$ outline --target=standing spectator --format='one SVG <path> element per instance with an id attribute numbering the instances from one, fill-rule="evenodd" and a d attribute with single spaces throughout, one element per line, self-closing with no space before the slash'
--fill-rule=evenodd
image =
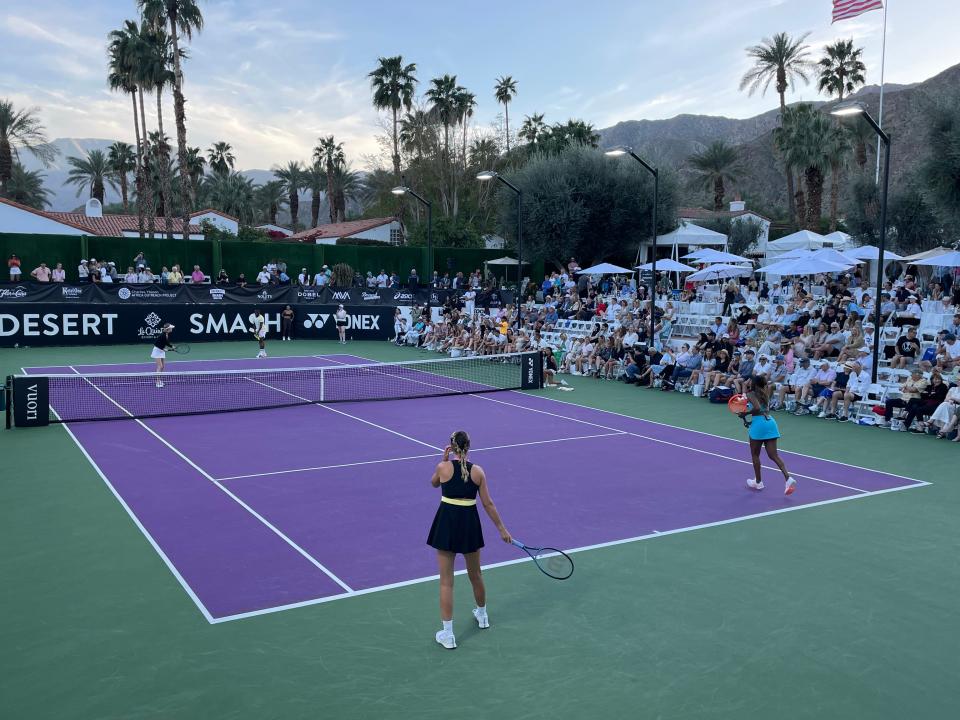
<path id="1" fill-rule="evenodd" d="M 174 264 L 172 268 L 167 277 L 167 284 L 172 285 L 178 285 L 183 283 L 184 277 L 180 269 L 179 265 Z"/>
<path id="2" fill-rule="evenodd" d="M 110 263 L 106 263 L 100 266 L 100 281 L 103 283 L 113 283 L 114 281 L 111 265 Z"/>
<path id="3" fill-rule="evenodd" d="M 88 263 L 86 259 L 81 259 L 81 260 L 78 266 L 78 278 L 80 283 L 89 282 L 89 276 Z"/>
<path id="4" fill-rule="evenodd" d="M 21 261 L 17 255 L 13 254 L 12 253 L 8 261 L 9 278 L 11 282 L 18 282 L 21 278 Z"/>
<path id="5" fill-rule="evenodd" d="M 197 284 L 205 282 L 206 277 L 204 273 L 200 269 L 199 265 L 194 265 L 193 270 L 190 277 L 192 283 Z"/>
<path id="6" fill-rule="evenodd" d="M 127 272 L 123 279 L 124 282 L 130 284 L 135 284 L 139 282 L 139 276 L 132 266 L 128 266 Z"/>
<path id="7" fill-rule="evenodd" d="M 378 288 L 386 288 L 388 285 L 389 277 L 386 273 L 385 269 L 382 269 L 376 279 Z"/>
<path id="8" fill-rule="evenodd" d="M 160 276 L 160 280 L 161 284 L 167 285 L 170 272 L 166 266 L 162 266 Z"/>
<path id="9" fill-rule="evenodd" d="M 264 265 L 258 274 L 256 279 L 259 285 L 264 286 L 269 285 L 271 278 L 271 273 L 268 268 L 270 266 Z"/>
<path id="10" fill-rule="evenodd" d="M 299 286 L 304 287 L 310 285 L 311 275 L 304 266 L 298 276 L 298 282 Z"/>
<path id="11" fill-rule="evenodd" d="M 139 271 L 146 268 L 149 264 L 146 259 L 143 251 L 141 249 L 137 254 L 133 261 L 135 269 Z"/>
<path id="12" fill-rule="evenodd" d="M 44 283 L 50 282 L 51 278 L 51 270 L 47 267 L 45 263 L 41 262 L 39 266 L 31 272 L 31 276 L 39 282 Z"/>
<path id="13" fill-rule="evenodd" d="M 412 268 L 409 275 L 408 280 L 408 285 L 409 289 L 416 291 L 419 287 L 420 281 L 416 268 Z"/>
<path id="14" fill-rule="evenodd" d="M 65 282 L 65 271 L 62 265 L 59 261 L 56 266 L 52 272 L 52 278 L 53 282 L 58 282 L 60 283 Z"/>
<path id="15" fill-rule="evenodd" d="M 291 281 L 289 276 L 286 272 L 286 270 L 280 270 L 278 274 L 278 280 L 280 285 L 290 285 Z"/>

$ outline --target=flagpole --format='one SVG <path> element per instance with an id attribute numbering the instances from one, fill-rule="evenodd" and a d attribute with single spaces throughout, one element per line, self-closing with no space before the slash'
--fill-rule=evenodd
<path id="1" fill-rule="evenodd" d="M 878 124 L 882 130 L 883 122 L 884 77 L 885 73 L 885 54 L 887 21 L 887 11 L 890 0 L 886 0 L 883 5 L 884 10 L 881 69 L 881 81 L 878 120 Z M 878 136 L 877 142 L 875 183 L 879 185 L 880 171 L 880 137 Z"/>

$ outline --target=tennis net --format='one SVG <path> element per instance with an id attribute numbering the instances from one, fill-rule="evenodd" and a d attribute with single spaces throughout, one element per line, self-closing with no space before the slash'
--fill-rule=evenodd
<path id="1" fill-rule="evenodd" d="M 71 422 L 202 414 L 274 408 L 310 404 L 419 398 L 540 387 L 540 361 L 538 353 L 515 353 L 500 355 L 404 362 L 297 368 L 196 371 L 152 373 L 100 374 L 61 374 L 17 377 L 14 381 L 35 386 L 38 381 L 46 385 L 47 408 L 38 409 L 47 413 L 50 422 Z"/>

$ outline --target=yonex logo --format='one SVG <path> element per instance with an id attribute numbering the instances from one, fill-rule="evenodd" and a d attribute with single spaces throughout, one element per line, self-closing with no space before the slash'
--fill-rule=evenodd
<path id="1" fill-rule="evenodd" d="M 310 328 L 315 327 L 319 329 L 323 327 L 330 316 L 329 314 L 308 314 L 308 319 L 304 321 L 304 328 Z"/>
<path id="2" fill-rule="evenodd" d="M 150 314 L 145 317 L 145 321 L 151 328 L 155 328 L 161 321 L 161 318 L 155 313 L 151 312 Z"/>
<path id="3" fill-rule="evenodd" d="M 121 287 L 118 291 L 118 297 L 122 300 L 126 300 L 131 297 L 131 293 L 130 289 L 125 287 Z"/>

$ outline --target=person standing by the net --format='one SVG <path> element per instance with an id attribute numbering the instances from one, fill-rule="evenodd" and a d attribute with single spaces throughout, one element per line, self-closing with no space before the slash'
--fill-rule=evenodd
<path id="1" fill-rule="evenodd" d="M 785 480 L 785 495 L 790 495 L 795 491 L 797 484 L 795 479 L 791 477 L 777 450 L 777 441 L 780 435 L 777 423 L 769 414 L 769 404 L 771 389 L 765 376 L 759 375 L 753 378 L 752 388 L 747 397 L 748 401 L 746 410 L 738 414 L 748 429 L 751 457 L 754 470 L 754 478 L 750 478 L 745 482 L 749 488 L 758 491 L 764 489 L 761 473 L 760 453 L 765 447 L 768 457 L 780 468 Z M 749 423 L 746 417 L 750 417 Z"/>
<path id="2" fill-rule="evenodd" d="M 453 606 L 454 560 L 457 553 L 464 556 L 476 603 L 473 614 L 480 628 L 489 628 L 486 606 L 485 586 L 482 579 L 479 550 L 484 546 L 481 524 L 476 505 L 478 493 L 486 512 L 499 531 L 502 539 L 509 543 L 513 539 L 500 518 L 490 494 L 487 480 L 483 470 L 467 460 L 471 440 L 465 431 L 458 431 L 452 434 L 449 445 L 445 447 L 442 461 L 437 464 L 431 479 L 432 487 L 441 487 L 441 500 L 426 542 L 437 550 L 440 580 L 440 604 L 442 629 L 435 634 L 436 641 L 446 649 L 455 649 L 456 643 L 453 628 Z"/>
<path id="3" fill-rule="evenodd" d="M 339 304 L 334 316 L 340 344 L 346 344 L 346 331 L 348 323 L 348 314 L 342 304 Z"/>
<path id="4" fill-rule="evenodd" d="M 291 334 L 294 320 L 295 314 L 290 305 L 287 305 L 281 314 L 282 340 L 285 341 L 292 340 Z"/>
<path id="5" fill-rule="evenodd" d="M 258 359 L 267 357 L 265 341 L 267 333 L 265 318 L 263 311 L 259 309 L 255 311 L 254 325 L 251 331 L 258 342 L 259 350 L 256 356 Z"/>
<path id="6" fill-rule="evenodd" d="M 166 351 L 174 349 L 170 336 L 175 326 L 169 323 L 165 323 L 161 328 L 161 332 L 157 337 L 151 352 L 151 358 L 155 359 L 156 371 L 156 387 L 160 388 L 164 387 L 162 376 L 165 366 Z"/>

